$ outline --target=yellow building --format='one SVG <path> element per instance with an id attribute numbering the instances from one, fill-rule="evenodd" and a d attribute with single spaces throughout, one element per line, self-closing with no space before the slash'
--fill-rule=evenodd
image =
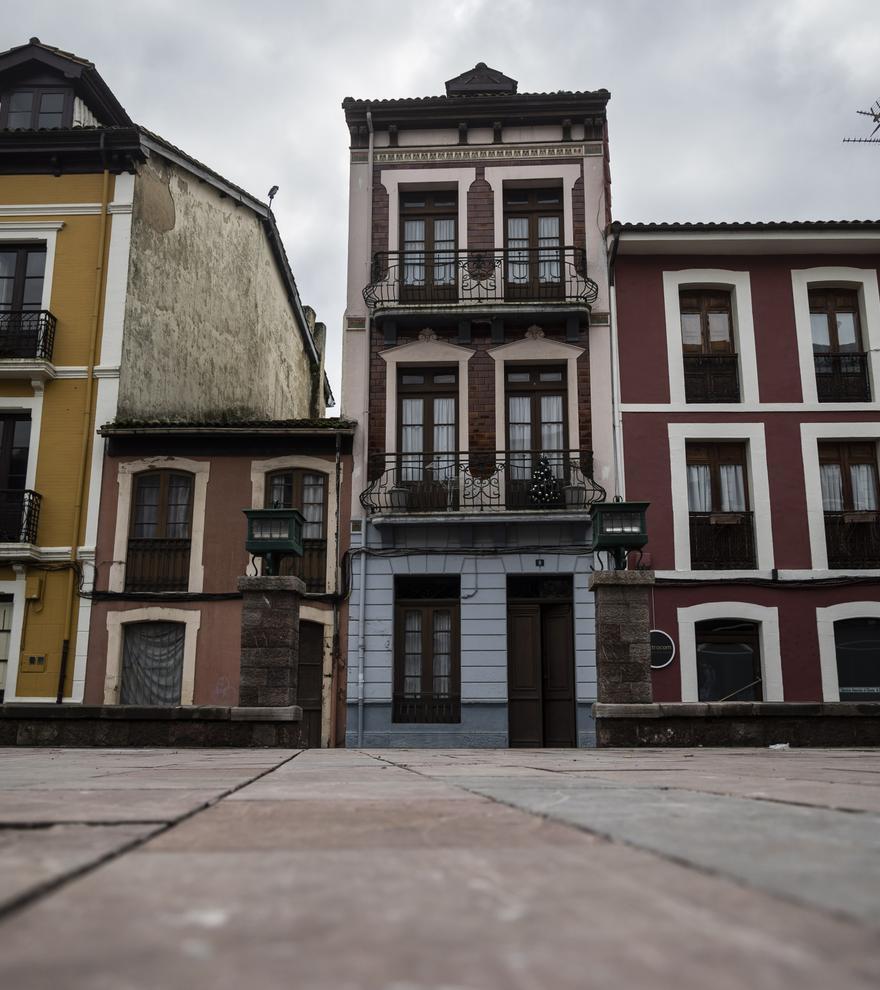
<path id="1" fill-rule="evenodd" d="M 96 427 L 122 419 L 202 420 L 230 410 L 253 420 L 321 416 L 329 393 L 323 371 L 323 346 L 310 329 L 269 207 L 161 138 L 134 124 L 91 62 L 34 40 L 0 54 L 0 693 L 6 701 L 83 700 L 93 584 L 115 562 L 95 559 L 101 492 L 105 449 Z M 248 280 L 239 275 L 241 258 L 249 257 Z"/>

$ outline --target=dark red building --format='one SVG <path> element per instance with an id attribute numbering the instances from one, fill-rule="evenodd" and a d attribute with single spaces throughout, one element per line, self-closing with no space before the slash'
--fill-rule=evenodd
<path id="1" fill-rule="evenodd" d="M 880 221 L 710 224 L 613 224 L 608 235 L 619 376 L 614 389 L 619 494 L 649 501 L 647 563 L 657 571 L 651 627 L 668 632 L 677 647 L 674 661 L 653 673 L 655 701 L 880 701 L 880 499 L 878 495 L 878 443 L 880 439 Z"/>

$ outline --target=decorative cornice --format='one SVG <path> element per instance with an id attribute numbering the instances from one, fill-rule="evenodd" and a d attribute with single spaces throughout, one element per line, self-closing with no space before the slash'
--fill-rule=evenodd
<path id="1" fill-rule="evenodd" d="M 577 158 L 587 156 L 601 156 L 603 152 L 601 142 L 567 143 L 531 145 L 454 146 L 439 148 L 412 148 L 374 151 L 374 162 L 380 164 L 430 162 L 505 161 L 521 159 L 531 160 L 559 158 Z M 355 157 L 359 152 L 352 151 L 352 160 L 362 160 Z"/>
<path id="2" fill-rule="evenodd" d="M 99 215 L 101 211 L 101 203 L 34 203 L 30 204 L 3 204 L 0 208 L 0 219 L 21 217 L 42 216 L 66 216 Z M 132 213 L 132 203 L 110 203 L 107 211 L 111 214 Z"/>

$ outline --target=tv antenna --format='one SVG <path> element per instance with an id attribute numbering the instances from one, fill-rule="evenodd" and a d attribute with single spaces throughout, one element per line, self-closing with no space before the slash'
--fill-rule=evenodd
<path id="1" fill-rule="evenodd" d="M 871 118 L 875 126 L 874 129 L 868 137 L 860 138 L 844 138 L 843 143 L 880 143 L 880 137 L 874 137 L 880 130 L 880 99 L 873 104 L 869 110 L 860 110 L 856 112 L 860 115 L 867 116 Z"/>

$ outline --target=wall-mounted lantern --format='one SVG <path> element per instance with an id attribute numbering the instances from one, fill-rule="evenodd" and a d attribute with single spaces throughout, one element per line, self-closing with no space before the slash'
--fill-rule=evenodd
<path id="1" fill-rule="evenodd" d="M 246 549 L 255 557 L 264 557 L 264 574 L 268 576 L 277 575 L 280 559 L 290 555 L 303 556 L 303 540 L 302 536 L 304 520 L 302 513 L 295 509 L 283 508 L 243 510 L 248 522 Z"/>
<path id="2" fill-rule="evenodd" d="M 646 520 L 646 512 L 650 503 L 646 502 L 635 502 L 614 501 L 595 503 L 591 506 L 592 530 L 592 549 L 595 551 L 603 550 L 612 553 L 617 568 L 622 569 L 625 564 L 626 553 L 632 550 L 639 550 L 647 544 L 648 540 Z"/>

